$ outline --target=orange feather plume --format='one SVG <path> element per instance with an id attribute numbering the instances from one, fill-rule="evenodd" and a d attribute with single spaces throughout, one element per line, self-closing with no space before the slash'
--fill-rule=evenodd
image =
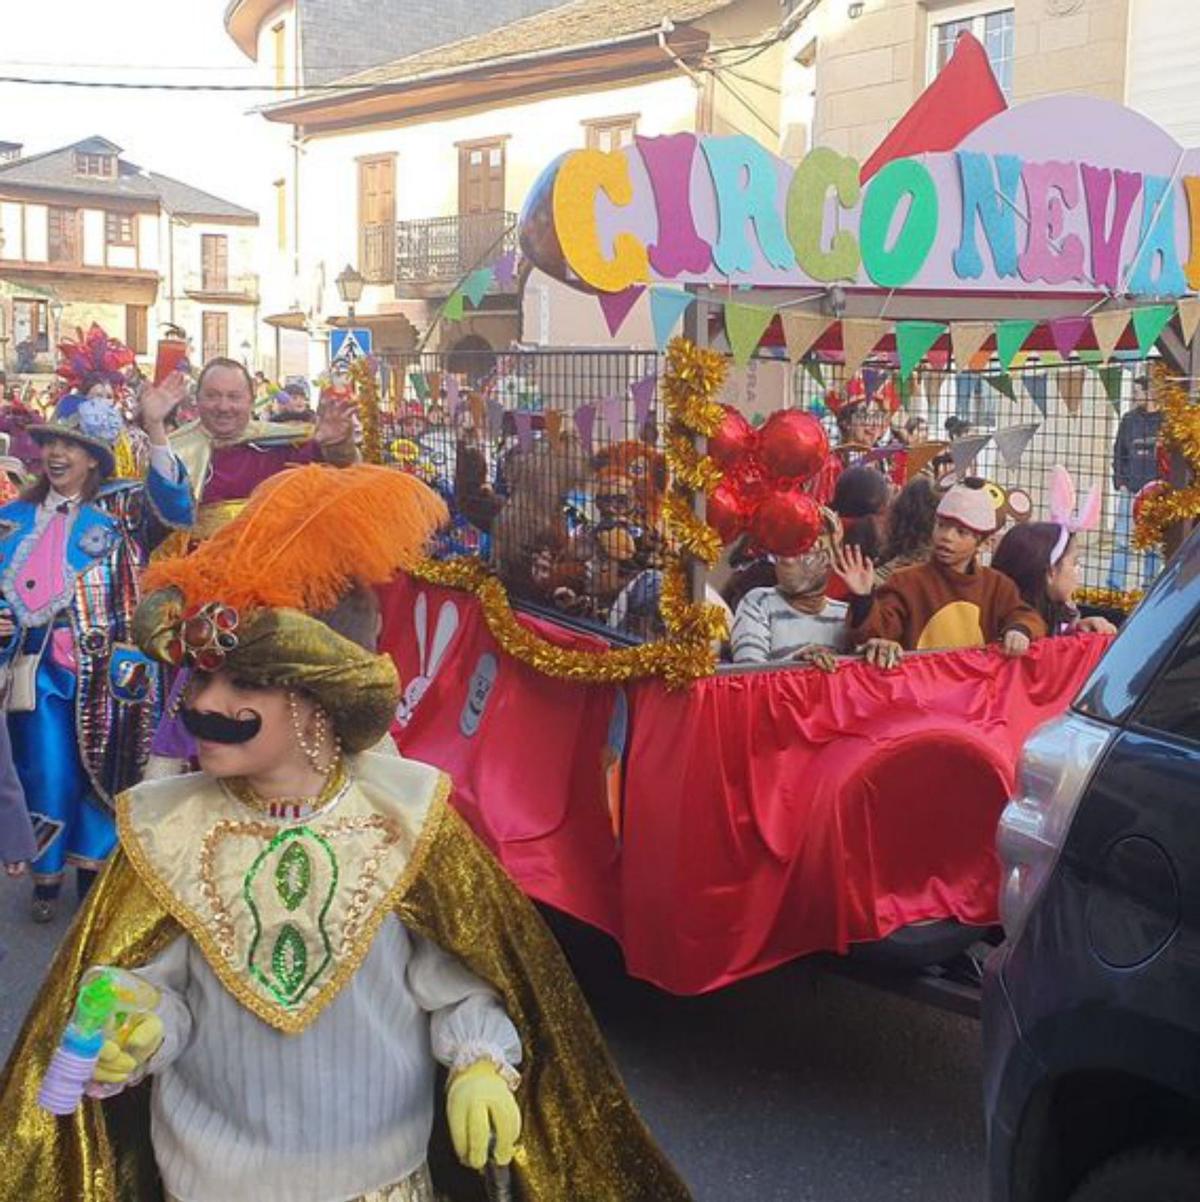
<path id="1" fill-rule="evenodd" d="M 187 609 L 218 601 L 239 609 L 286 607 L 317 613 L 332 608 L 351 587 L 380 585 L 422 558 L 431 534 L 448 520 L 448 509 L 437 494 L 415 477 L 386 467 L 363 465 L 337 469 L 321 464 L 287 469 L 258 485 L 240 515 L 189 555 L 153 563 L 142 578 L 145 593 L 172 586 L 181 590 Z"/>

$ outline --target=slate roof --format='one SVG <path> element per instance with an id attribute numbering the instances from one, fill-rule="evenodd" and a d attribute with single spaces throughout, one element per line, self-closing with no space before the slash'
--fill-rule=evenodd
<path id="1" fill-rule="evenodd" d="M 574 0 L 491 31 L 431 48 L 343 78 L 340 83 L 371 85 L 405 82 L 427 76 L 448 74 L 529 54 L 602 43 L 659 28 L 664 17 L 676 22 L 689 22 L 731 6 L 733 0 L 580 0 Z"/>
<path id="2" fill-rule="evenodd" d="M 170 212 L 190 216 L 257 221 L 257 213 L 171 178 L 145 171 L 137 165 L 118 158 L 116 178 L 105 178 L 79 175 L 75 168 L 75 153 L 120 154 L 120 149 L 106 139 L 93 137 L 58 149 L 0 164 L 0 191 L 7 185 L 52 190 L 96 198 L 109 197 L 160 204 Z"/>

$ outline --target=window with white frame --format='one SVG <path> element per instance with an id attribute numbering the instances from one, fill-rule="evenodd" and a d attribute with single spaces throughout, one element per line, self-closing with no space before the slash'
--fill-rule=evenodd
<path id="1" fill-rule="evenodd" d="M 960 34 L 970 33 L 983 45 L 996 78 L 1007 99 L 1012 100 L 1012 85 L 1015 29 L 1015 10 L 1011 4 L 1005 6 L 997 0 L 978 0 L 974 3 L 954 5 L 930 11 L 930 42 L 928 54 L 928 81 L 932 80 L 951 59 Z"/>

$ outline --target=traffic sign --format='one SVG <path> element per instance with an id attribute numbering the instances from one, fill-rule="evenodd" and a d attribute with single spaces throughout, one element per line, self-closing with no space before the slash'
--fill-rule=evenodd
<path id="1" fill-rule="evenodd" d="M 352 360 L 368 356 L 372 353 L 372 334 L 369 328 L 339 328 L 330 330 L 330 360 Z"/>

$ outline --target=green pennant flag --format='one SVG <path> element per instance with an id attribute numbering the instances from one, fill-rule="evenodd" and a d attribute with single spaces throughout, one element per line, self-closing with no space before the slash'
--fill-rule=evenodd
<path id="1" fill-rule="evenodd" d="M 1015 387 L 1012 379 L 1008 372 L 1002 373 L 990 373 L 984 376 L 985 381 L 992 387 L 1011 401 L 1015 401 Z"/>
<path id="2" fill-rule="evenodd" d="M 775 310 L 766 307 L 727 302 L 725 306 L 725 328 L 735 363 L 740 366 L 746 365 L 757 348 L 762 337 L 775 315 Z"/>
<path id="3" fill-rule="evenodd" d="M 1007 320 L 996 323 L 996 339 L 997 355 L 1002 369 L 1006 374 L 1013 361 L 1036 326 L 1037 322 L 1025 320 Z"/>
<path id="4" fill-rule="evenodd" d="M 419 400 L 426 401 L 430 399 L 431 393 L 427 378 L 423 372 L 417 371 L 409 373 L 409 380 Z"/>
<path id="5" fill-rule="evenodd" d="M 464 297 L 461 291 L 457 290 L 450 295 L 445 303 L 442 314 L 445 319 L 451 321 L 461 321 L 464 316 Z"/>
<path id="6" fill-rule="evenodd" d="M 931 348 L 948 331 L 948 326 L 942 323 L 927 321 L 898 321 L 895 326 L 895 340 L 899 358 L 900 372 L 902 380 L 907 380 Z"/>
<path id="7" fill-rule="evenodd" d="M 809 359 L 804 362 L 804 369 L 808 373 L 818 386 L 823 389 L 825 387 L 825 383 L 822 372 L 820 362 L 814 359 Z"/>
<path id="8" fill-rule="evenodd" d="M 471 272 L 461 284 L 461 292 L 470 302 L 473 307 L 478 307 L 492 286 L 494 278 L 494 270 L 488 266 Z"/>
<path id="9" fill-rule="evenodd" d="M 1134 309 L 1132 321 L 1139 348 L 1144 354 L 1154 345 L 1165 326 L 1175 314 L 1176 308 L 1175 304 L 1163 304 Z"/>
<path id="10" fill-rule="evenodd" d="M 1113 364 L 1099 370 L 1098 374 L 1109 402 L 1120 412 L 1123 368 L 1118 364 Z"/>
<path id="11" fill-rule="evenodd" d="M 1104 355 L 1102 351 L 1098 349 L 1085 349 L 1076 351 L 1077 359 L 1086 366 L 1098 371 L 1100 366 L 1104 361 Z"/>

